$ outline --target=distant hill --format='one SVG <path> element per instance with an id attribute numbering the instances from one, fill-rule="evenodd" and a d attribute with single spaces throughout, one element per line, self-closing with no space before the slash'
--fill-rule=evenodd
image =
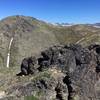
<path id="1" fill-rule="evenodd" d="M 35 18 L 24 16 L 11 16 L 6 18 L 5 18 L 0 21 L 0 67 L 6 67 L 7 63 L 7 58 L 8 52 L 10 52 L 10 67 L 16 67 L 20 66 L 21 62 L 21 60 L 25 57 L 26 57 L 37 54 L 41 51 L 53 45 L 60 44 L 65 44 L 74 43 L 81 44 L 84 46 L 86 46 L 93 43 L 99 43 L 100 41 L 100 29 L 92 26 L 86 25 L 85 24 L 83 25 L 79 24 L 75 25 L 68 26 L 70 25 L 55 25 L 47 23 L 43 21 L 39 20 Z M 13 39 L 11 46 L 10 51 L 9 51 L 9 47 L 12 37 Z"/>
<path id="2" fill-rule="evenodd" d="M 100 23 L 96 23 L 93 25 L 100 26 Z"/>

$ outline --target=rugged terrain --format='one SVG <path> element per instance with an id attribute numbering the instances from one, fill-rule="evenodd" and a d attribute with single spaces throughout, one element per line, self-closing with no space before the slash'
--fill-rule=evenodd
<path id="1" fill-rule="evenodd" d="M 100 100 L 100 45 L 97 45 L 95 44 L 85 48 L 80 45 L 71 44 L 69 45 L 60 45 L 51 47 L 46 50 L 41 52 L 40 56 L 33 56 L 26 58 L 23 59 L 20 72 L 16 74 L 17 76 L 8 82 L 11 82 L 6 84 L 10 84 L 8 85 L 5 91 L 5 96 L 4 100 L 9 99 L 19 100 L 19 99 L 23 100 L 24 99 L 29 100 L 33 99 L 31 100 Z"/>
<path id="2" fill-rule="evenodd" d="M 81 24 L 69 26 L 55 25 L 30 17 L 20 16 L 12 16 L 4 19 L 0 21 L 0 98 L 1 98 L 5 100 L 24 100 L 22 99 L 31 100 L 57 100 L 55 99 L 62 100 L 98 100 L 100 99 L 99 94 L 100 96 L 100 81 L 99 77 L 100 65 L 100 59 L 99 55 L 100 53 L 98 48 L 100 48 L 99 43 L 100 45 L 100 28 L 93 25 Z M 21 72 L 19 72 L 20 70 L 20 65 L 21 67 Z"/>

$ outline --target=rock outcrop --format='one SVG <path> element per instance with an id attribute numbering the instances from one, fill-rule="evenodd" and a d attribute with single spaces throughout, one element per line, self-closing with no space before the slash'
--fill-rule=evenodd
<path id="1" fill-rule="evenodd" d="M 21 96 L 29 95 L 27 96 L 33 95 L 37 94 L 36 93 L 41 91 L 42 93 L 39 99 L 40 100 L 84 100 L 100 100 L 100 56 L 100 45 L 98 45 L 94 44 L 84 48 L 80 45 L 72 44 L 69 45 L 63 45 L 50 47 L 50 48 L 42 52 L 41 51 L 41 55 L 37 57 L 33 57 L 25 58 L 22 62 L 21 67 L 21 71 L 18 75 L 17 73 L 18 76 L 24 75 L 28 75 L 30 74 L 35 77 L 35 75 L 39 75 L 41 73 L 47 72 L 50 76 L 48 78 L 48 74 L 44 79 L 41 74 L 40 77 L 22 86 L 18 86 L 14 91 L 17 89 L 18 90 L 20 95 L 19 96 L 23 95 Z M 18 95 L 17 93 L 14 94 Z"/>

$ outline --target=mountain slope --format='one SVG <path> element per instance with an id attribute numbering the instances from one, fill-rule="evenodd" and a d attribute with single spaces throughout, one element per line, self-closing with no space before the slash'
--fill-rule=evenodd
<path id="1" fill-rule="evenodd" d="M 10 16 L 12 17 L 8 17 L 0 21 L 0 64 L 1 68 L 7 66 L 7 61 L 8 51 L 11 55 L 10 56 L 10 67 L 15 67 L 20 65 L 23 58 L 26 57 L 30 56 L 34 54 L 38 54 L 41 50 L 47 49 L 46 48 L 56 44 L 62 44 L 77 43 L 86 46 L 93 43 L 99 43 L 100 41 L 100 37 L 99 32 L 100 34 L 100 29 L 92 26 L 84 25 L 63 26 L 59 26 L 50 24 L 36 19 L 31 17 L 21 16 Z M 9 46 L 11 39 L 12 37 L 13 39 L 10 50 L 9 51 Z"/>
<path id="2" fill-rule="evenodd" d="M 8 18 L 1 21 L 0 26 L 1 43 L 1 47 L 0 52 L 4 60 L 3 63 L 5 65 L 1 65 L 6 67 L 6 62 L 7 58 L 8 48 L 11 38 L 13 37 L 13 41 L 11 47 L 11 51 L 10 66 L 15 66 L 17 63 L 17 65 L 20 64 L 21 59 L 25 57 L 26 56 L 30 56 L 35 53 L 37 53 L 43 49 L 49 46 L 49 45 L 56 44 L 57 40 L 56 40 L 55 36 L 49 29 L 45 28 L 45 23 L 39 21 L 35 19 L 25 17 L 21 16 L 20 17 L 18 16 L 13 16 L 15 17 Z"/>

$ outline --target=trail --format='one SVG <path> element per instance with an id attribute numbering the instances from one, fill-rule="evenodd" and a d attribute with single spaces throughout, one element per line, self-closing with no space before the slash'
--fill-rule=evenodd
<path id="1" fill-rule="evenodd" d="M 76 44 L 78 44 L 82 42 L 83 40 L 87 40 L 88 42 L 89 38 L 91 38 L 97 35 L 98 36 L 100 36 L 99 34 L 92 34 L 92 35 L 88 37 L 84 37 L 77 41 Z"/>
<path id="2" fill-rule="evenodd" d="M 77 41 L 76 44 L 77 44 L 84 40 L 85 38 L 83 36 L 83 38 Z"/>

